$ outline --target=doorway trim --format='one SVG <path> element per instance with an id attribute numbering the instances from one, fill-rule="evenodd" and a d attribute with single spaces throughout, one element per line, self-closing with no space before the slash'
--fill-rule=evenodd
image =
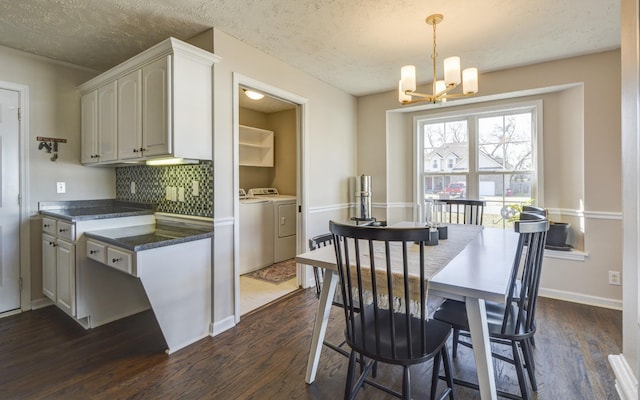
<path id="1" fill-rule="evenodd" d="M 29 139 L 29 86 L 4 81 L 0 81 L 0 88 L 18 92 L 19 96 L 19 189 L 19 216 L 20 276 L 22 280 L 20 295 L 20 307 L 17 311 L 12 311 L 1 314 L 0 316 L 7 316 L 31 309 L 31 286 L 30 253 L 29 249 L 30 239 L 30 220 L 28 210 L 30 202 L 29 189 L 29 149 L 28 145 Z"/>
<path id="2" fill-rule="evenodd" d="M 239 102 L 240 86 L 250 87 L 277 98 L 296 104 L 297 141 L 296 160 L 297 169 L 296 180 L 296 205 L 298 209 L 296 247 L 297 255 L 305 250 L 307 215 L 307 205 L 306 170 L 308 172 L 306 143 L 308 138 L 308 99 L 233 71 L 233 168 L 233 180 L 234 200 L 233 204 L 234 226 L 233 230 L 234 242 L 234 312 L 236 325 L 240 320 L 240 290 L 239 267 L 239 201 L 238 197 L 239 187 Z M 311 268 L 298 264 L 297 269 L 297 283 L 304 288 L 310 287 L 312 277 Z"/>

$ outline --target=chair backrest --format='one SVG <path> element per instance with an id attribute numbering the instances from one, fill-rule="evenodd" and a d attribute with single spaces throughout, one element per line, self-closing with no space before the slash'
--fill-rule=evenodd
<path id="1" fill-rule="evenodd" d="M 523 207 L 522 205 L 522 211 L 523 213 L 534 214 L 540 215 L 546 218 L 547 218 L 547 210 L 543 208 L 535 206 L 528 205 L 524 205 Z M 521 214 L 520 219 L 525 219 L 528 217 L 522 218 L 522 215 Z"/>
<path id="2" fill-rule="evenodd" d="M 333 243 L 333 234 L 329 233 L 318 235 L 313 237 L 308 240 L 309 246 L 309 250 L 315 250 L 321 247 L 325 247 Z M 314 276 L 316 289 L 316 297 L 320 298 L 322 287 L 322 278 L 320 273 L 319 268 L 314 266 L 313 269 Z"/>
<path id="3" fill-rule="evenodd" d="M 309 239 L 309 250 L 314 250 L 320 247 L 325 247 L 332 244 L 333 242 L 333 234 L 329 233 L 325 233 L 325 234 L 318 235 L 313 237 Z"/>
<path id="4" fill-rule="evenodd" d="M 403 360 L 416 360 L 424 357 L 425 353 L 427 310 L 427 284 L 425 278 L 425 259 L 424 246 L 429 237 L 427 228 L 383 228 L 340 224 L 332 221 L 329 227 L 334 236 L 334 246 L 342 293 L 346 326 L 345 334 L 347 343 L 363 355 L 388 362 Z M 417 251 L 417 262 L 420 278 L 410 282 L 409 273 L 409 250 L 411 246 L 417 246 L 410 251 Z M 364 336 L 365 331 L 370 333 Z"/>
<path id="5" fill-rule="evenodd" d="M 549 221 L 541 215 L 522 212 L 519 221 L 514 222 L 514 230 L 519 233 L 519 240 L 511 275 L 510 286 L 506 304 L 511 306 L 506 307 L 501 330 L 503 334 L 516 335 L 532 335 L 535 330 L 535 312 L 543 260 L 546 235 L 549 228 Z M 521 280 L 518 285 L 518 276 Z M 519 286 L 519 294 L 517 291 Z"/>
<path id="6" fill-rule="evenodd" d="M 444 214 L 445 222 L 450 223 L 461 224 L 482 225 L 483 219 L 484 209 L 486 202 L 482 200 L 462 199 L 438 199 L 437 201 L 445 204 L 446 209 Z"/>

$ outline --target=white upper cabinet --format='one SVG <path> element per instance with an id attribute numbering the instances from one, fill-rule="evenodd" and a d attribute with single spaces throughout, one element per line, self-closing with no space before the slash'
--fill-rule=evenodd
<path id="1" fill-rule="evenodd" d="M 141 151 L 142 145 L 142 70 L 136 70 L 128 74 L 118 80 L 118 156 L 119 160 L 138 158 L 142 157 Z"/>
<path id="2" fill-rule="evenodd" d="M 169 70 L 171 63 L 171 56 L 167 56 L 166 58 L 162 58 L 146 66 L 142 69 L 143 93 L 143 111 L 142 116 L 143 122 L 142 127 L 142 146 L 143 156 L 147 157 L 167 155 L 171 153 L 171 122 L 169 118 L 169 102 L 170 90 Z M 211 110 L 209 110 L 209 117 L 211 114 Z"/>
<path id="3" fill-rule="evenodd" d="M 144 160 L 162 157 L 177 157 L 207 160 L 212 159 L 213 65 L 220 57 L 173 38 L 169 38 L 80 86 L 82 97 L 82 164 L 108 165 L 121 161 Z M 100 99 L 93 105 L 92 92 L 115 83 L 114 128 L 116 140 L 112 143 L 116 154 L 107 156 L 87 150 L 96 145 L 96 131 L 100 133 Z M 98 118 L 97 128 L 91 118 Z"/>
<path id="4" fill-rule="evenodd" d="M 117 159 L 117 112 L 116 108 L 117 94 L 117 82 L 113 81 L 93 91 L 82 96 L 81 101 L 81 125 L 83 133 L 81 156 L 82 163 L 89 164 L 113 161 Z"/>

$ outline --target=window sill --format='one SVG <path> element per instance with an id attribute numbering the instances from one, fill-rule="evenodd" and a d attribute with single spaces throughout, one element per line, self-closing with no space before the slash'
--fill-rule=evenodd
<path id="1" fill-rule="evenodd" d="M 584 262 L 589 255 L 589 254 L 583 251 L 573 249 L 569 251 L 565 251 L 553 250 L 545 249 L 544 254 L 545 257 L 575 261 L 580 261 Z"/>

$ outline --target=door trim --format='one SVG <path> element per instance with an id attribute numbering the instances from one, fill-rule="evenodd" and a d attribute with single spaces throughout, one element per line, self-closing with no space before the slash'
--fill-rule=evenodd
<path id="1" fill-rule="evenodd" d="M 233 209 L 234 221 L 233 233 L 234 239 L 234 310 L 236 325 L 240 320 L 240 293 L 239 270 L 239 201 L 237 195 L 239 188 L 239 148 L 238 144 L 239 132 L 239 86 L 247 86 L 289 102 L 296 104 L 297 134 L 298 143 L 296 153 L 297 174 L 296 178 L 297 182 L 296 204 L 298 208 L 296 254 L 306 251 L 307 213 L 308 211 L 306 207 L 307 191 L 305 186 L 308 157 L 306 146 L 308 131 L 308 114 L 309 110 L 308 99 L 241 74 L 233 72 L 233 162 L 234 166 L 233 179 L 234 201 Z M 297 276 L 297 283 L 304 288 L 311 287 L 313 278 L 310 267 L 298 265 Z"/>
<path id="2" fill-rule="evenodd" d="M 0 81 L 0 89 L 12 90 L 18 92 L 19 96 L 20 119 L 19 120 L 19 170 L 20 218 L 19 222 L 20 226 L 19 232 L 20 252 L 20 276 L 22 279 L 22 288 L 20 296 L 20 310 L 26 311 L 31 309 L 31 286 L 30 253 L 29 249 L 30 239 L 30 220 L 28 211 L 30 203 L 29 180 L 29 149 L 28 144 L 29 140 L 29 86 L 17 84 L 9 82 Z"/>

